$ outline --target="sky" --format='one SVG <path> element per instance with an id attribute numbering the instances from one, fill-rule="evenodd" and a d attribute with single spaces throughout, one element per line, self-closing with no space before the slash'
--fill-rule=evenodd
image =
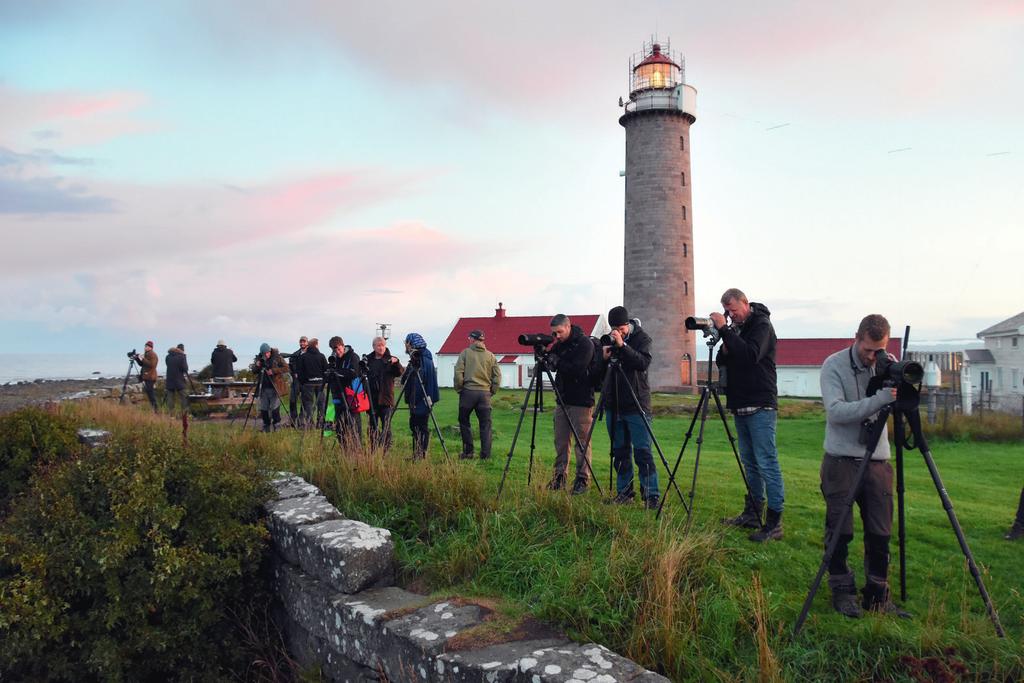
<path id="1" fill-rule="evenodd" d="M 459 316 L 490 316 L 500 300 L 511 315 L 605 312 L 622 299 L 624 133 L 617 98 L 628 98 L 629 58 L 653 37 L 685 56 L 686 80 L 699 91 L 691 142 L 696 312 L 717 310 L 720 293 L 733 285 L 768 305 L 779 337 L 851 336 L 863 314 L 879 311 L 918 340 L 963 339 L 1024 309 L 1024 2 L 1005 0 L 902 2 L 536 2 L 260 1 L 0 2 L 0 353 L 125 351 L 153 338 L 159 351 L 180 342 L 204 352 L 222 337 L 240 353 L 253 353 L 263 340 L 290 351 L 299 335 L 342 336 L 360 352 L 367 351 L 377 323 L 390 323 L 394 338 L 418 330 L 437 349 Z"/>

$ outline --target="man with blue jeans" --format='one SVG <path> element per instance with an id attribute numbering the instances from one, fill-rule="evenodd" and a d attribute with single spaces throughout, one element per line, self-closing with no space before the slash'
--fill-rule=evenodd
<path id="1" fill-rule="evenodd" d="M 657 509 L 659 501 L 658 475 L 652 454 L 648 420 L 651 413 L 650 394 L 647 369 L 651 361 L 651 338 L 640 326 L 638 320 L 631 320 L 625 307 L 617 306 L 608 311 L 608 322 L 612 329 L 608 336 L 612 344 L 603 347 L 603 357 L 607 372 L 613 373 L 606 383 L 608 394 L 605 398 L 607 427 L 612 444 L 613 461 L 617 477 L 615 503 L 625 504 L 635 500 L 632 459 L 636 462 L 643 504 L 649 509 Z"/>
<path id="2" fill-rule="evenodd" d="M 777 385 L 775 358 L 777 338 L 769 318 L 770 312 L 762 303 L 750 303 L 742 291 L 731 287 L 720 298 L 725 314 L 716 312 L 709 314 L 723 341 L 716 360 L 720 373 L 720 380 L 727 397 L 727 408 L 733 413 L 737 433 L 740 456 L 749 488 L 743 512 L 738 516 L 722 520 L 727 525 L 759 529 L 749 536 L 750 541 L 761 542 L 781 539 L 783 535 L 782 520 L 784 489 L 776 445 Z M 767 509 L 763 525 L 758 523 L 766 497 Z M 726 314 L 731 320 L 732 325 L 727 325 Z"/>

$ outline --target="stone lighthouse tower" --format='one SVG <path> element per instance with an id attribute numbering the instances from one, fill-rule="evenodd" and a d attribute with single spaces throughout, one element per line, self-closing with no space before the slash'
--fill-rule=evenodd
<path id="1" fill-rule="evenodd" d="M 694 315 L 694 281 L 690 157 L 690 128 L 696 119 L 696 89 L 685 83 L 683 60 L 658 43 L 648 45 L 630 61 L 630 93 L 619 122 L 625 129 L 625 212 L 624 305 L 653 338 L 653 358 L 648 374 L 652 390 L 692 390 L 697 380 L 694 333 L 684 330 L 685 317 Z"/>

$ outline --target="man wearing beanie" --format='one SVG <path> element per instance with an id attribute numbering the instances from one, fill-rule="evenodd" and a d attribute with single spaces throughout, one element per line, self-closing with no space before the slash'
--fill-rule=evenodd
<path id="1" fill-rule="evenodd" d="M 469 346 L 460 353 L 454 369 L 454 387 L 459 396 L 459 410 L 458 417 L 463 446 L 460 459 L 472 459 L 474 450 L 473 438 L 470 420 L 470 415 L 475 412 L 478 420 L 481 444 L 480 459 L 490 459 L 492 441 L 491 396 L 497 393 L 501 383 L 501 373 L 496 357 L 485 347 L 485 334 L 480 330 L 472 330 L 468 336 Z"/>
<path id="2" fill-rule="evenodd" d="M 625 307 L 617 305 L 608 312 L 608 322 L 612 329 L 609 334 L 612 344 L 603 348 L 603 357 L 607 372 L 613 373 L 607 385 L 608 394 L 605 398 L 606 424 L 612 444 L 613 464 L 617 474 L 615 503 L 622 504 L 632 502 L 635 498 L 633 483 L 633 459 L 636 463 L 642 500 L 649 509 L 657 509 L 659 500 L 658 476 L 651 449 L 651 438 L 648 430 L 651 411 L 650 394 L 647 370 L 651 361 L 651 338 L 639 325 L 639 321 L 631 320 Z"/>
<path id="3" fill-rule="evenodd" d="M 440 400 L 440 397 L 433 357 L 424 339 L 420 334 L 413 332 L 405 336 L 405 348 L 410 358 L 405 372 L 404 389 L 405 400 L 409 407 L 410 417 L 409 422 L 413 440 L 413 459 L 425 459 L 429 444 L 429 418 L 433 404 Z"/>
<path id="4" fill-rule="evenodd" d="M 147 341 L 145 345 L 144 353 L 141 357 L 137 357 L 137 361 L 140 365 L 141 369 L 140 378 L 142 381 L 145 394 L 152 408 L 155 413 L 159 412 L 155 391 L 155 383 L 158 377 L 157 369 L 158 363 L 158 357 L 154 350 L 154 341 Z"/>
<path id="5" fill-rule="evenodd" d="M 181 412 L 188 410 L 188 401 L 185 389 L 187 384 L 189 370 L 186 356 L 182 343 L 170 348 L 165 359 L 166 372 L 165 377 L 165 407 L 168 412 L 174 414 L 173 404 L 176 399 Z"/>
<path id="6" fill-rule="evenodd" d="M 265 342 L 260 345 L 260 352 L 252 368 L 257 377 L 257 391 L 259 398 L 260 415 L 262 419 L 264 432 L 269 432 L 277 429 L 281 420 L 280 405 L 280 397 L 287 392 L 286 376 L 288 369 L 278 351 Z"/>

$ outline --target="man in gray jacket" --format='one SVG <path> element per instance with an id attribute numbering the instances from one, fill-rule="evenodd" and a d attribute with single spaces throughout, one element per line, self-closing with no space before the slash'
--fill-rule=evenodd
<path id="1" fill-rule="evenodd" d="M 461 352 L 455 366 L 454 377 L 454 387 L 459 396 L 459 423 L 463 446 L 460 459 L 473 459 L 474 446 L 470 420 L 471 413 L 475 412 L 478 420 L 481 440 L 480 459 L 486 459 L 491 456 L 492 428 L 490 397 L 498 392 L 501 382 L 501 372 L 494 354 L 487 350 L 484 343 L 485 337 L 481 330 L 472 330 L 467 337 L 471 345 Z"/>
<path id="2" fill-rule="evenodd" d="M 871 454 L 861 441 L 862 423 L 878 418 L 878 412 L 896 399 L 896 388 L 883 388 L 868 396 L 868 383 L 874 373 L 876 352 L 887 349 L 891 326 L 883 316 L 874 313 L 861 320 L 853 345 L 828 357 L 822 366 L 820 383 L 826 415 L 825 452 L 820 472 L 821 489 L 826 505 L 826 540 L 835 532 L 841 535 L 828 567 L 833 607 L 843 615 L 856 618 L 863 615 L 862 608 L 903 617 L 910 616 L 892 602 L 887 579 L 893 510 L 893 470 L 889 463 L 890 453 L 885 425 Z M 843 502 L 856 484 L 856 475 L 863 458 L 868 455 L 870 460 L 860 488 L 855 498 L 863 524 L 866 580 L 861 605 L 857 603 L 855 577 L 847 562 L 849 542 L 853 539 L 852 510 L 840 529 L 836 528 L 845 510 Z"/>

